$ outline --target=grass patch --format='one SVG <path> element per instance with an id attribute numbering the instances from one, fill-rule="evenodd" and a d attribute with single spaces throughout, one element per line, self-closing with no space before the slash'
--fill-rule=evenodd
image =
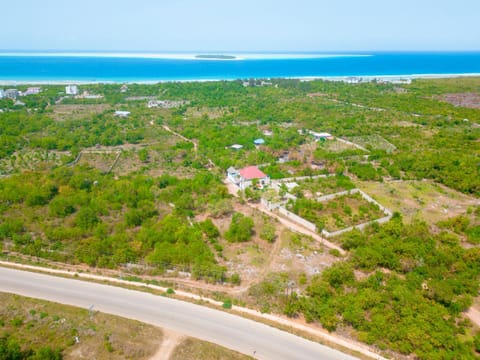
<path id="1" fill-rule="evenodd" d="M 91 313 L 87 310 L 5 293 L 0 293 L 0 331 L 4 334 L 9 334 L 9 338 L 15 340 L 21 347 L 22 351 L 31 350 L 37 352 L 47 345 L 52 349 L 59 350 L 64 358 L 107 359 L 149 359 L 155 352 L 162 339 L 162 331 L 158 328 L 135 321 L 101 313 Z"/>
<path id="2" fill-rule="evenodd" d="M 187 359 L 204 360 L 242 360 L 253 359 L 252 357 L 230 350 L 208 342 L 190 338 L 188 338 L 178 345 L 171 356 L 170 360 L 183 360 Z"/>

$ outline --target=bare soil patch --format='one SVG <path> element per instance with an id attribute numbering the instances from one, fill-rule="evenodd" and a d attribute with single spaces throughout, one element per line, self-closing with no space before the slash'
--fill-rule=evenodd
<path id="1" fill-rule="evenodd" d="M 451 104 L 455 106 L 470 108 L 480 109 L 480 94 L 478 93 L 468 92 L 470 93 L 457 93 L 445 94 L 440 97 L 440 99 Z"/>
<path id="2" fill-rule="evenodd" d="M 162 339 L 162 331 L 158 328 L 135 321 L 123 318 L 69 306 L 19 296 L 10 294 L 0 293 L 0 318 L 3 322 L 2 331 L 10 333 L 22 347 L 36 349 L 46 346 L 62 349 L 63 359 L 147 359 L 152 356 Z"/>
<path id="3" fill-rule="evenodd" d="M 184 341 L 185 336 L 179 333 L 169 330 L 164 329 L 163 340 L 160 346 L 157 351 L 149 360 L 169 360 L 175 349 L 178 345 Z"/>
<path id="4" fill-rule="evenodd" d="M 404 181 L 378 182 L 366 182 L 356 181 L 359 188 L 365 191 L 383 205 L 391 210 L 400 212 L 406 222 L 410 222 L 415 219 L 420 218 L 431 224 L 453 217 L 464 214 L 470 206 L 475 206 L 480 204 L 480 200 L 453 190 L 447 187 L 431 181 Z"/>
<path id="5" fill-rule="evenodd" d="M 209 117 L 207 118 L 213 119 L 217 119 L 230 114 L 232 113 L 230 108 L 226 107 L 189 107 L 186 112 L 187 116 L 191 116 L 192 117 L 197 118 L 201 117 L 205 115 Z"/>
<path id="6" fill-rule="evenodd" d="M 52 118 L 57 121 L 81 119 L 94 114 L 100 114 L 112 108 L 107 104 L 65 104 L 61 104 L 52 106 L 53 111 L 52 114 Z"/>
<path id="7" fill-rule="evenodd" d="M 222 347 L 205 341 L 197 340 L 199 339 L 188 338 L 181 343 L 175 350 L 169 360 L 185 360 L 189 359 L 202 360 L 243 360 L 254 359 L 251 357 Z"/>

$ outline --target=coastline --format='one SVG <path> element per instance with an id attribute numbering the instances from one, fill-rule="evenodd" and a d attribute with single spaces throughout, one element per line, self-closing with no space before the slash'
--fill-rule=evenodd
<path id="1" fill-rule="evenodd" d="M 100 84 L 151 84 L 177 82 L 205 82 L 228 81 L 236 81 L 240 79 L 236 78 L 192 78 L 190 79 L 152 79 L 148 80 L 142 79 L 137 80 L 127 79 L 91 80 L 72 80 L 64 79 L 60 80 L 36 79 L 8 80 L 4 79 L 0 79 L 0 86 L 36 85 L 66 85 L 73 84 L 77 85 Z M 480 77 L 480 73 L 453 73 L 449 74 L 400 74 L 394 75 L 390 74 L 386 75 L 353 75 L 331 76 L 297 76 L 260 77 L 254 79 L 296 79 L 302 81 L 326 80 L 329 81 L 346 81 L 353 78 L 363 81 L 383 80 L 388 81 L 392 81 L 408 79 L 432 79 L 451 78 L 474 77 Z"/>
<path id="2" fill-rule="evenodd" d="M 364 57 L 375 56 L 368 54 L 337 54 L 307 53 L 241 53 L 222 52 L 174 53 L 142 53 L 114 52 L 14 52 L 0 52 L 0 57 L 43 57 L 102 58 L 126 58 L 170 60 L 184 60 L 207 61 L 229 61 L 252 60 L 281 60 L 304 59 L 336 58 L 343 57 Z M 208 57 L 213 54 L 220 55 L 230 56 L 233 58 L 228 58 Z"/>

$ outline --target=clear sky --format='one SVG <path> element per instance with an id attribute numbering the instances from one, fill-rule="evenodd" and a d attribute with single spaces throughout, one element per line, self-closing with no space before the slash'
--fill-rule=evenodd
<path id="1" fill-rule="evenodd" d="M 4 0 L 1 5 L 0 50 L 84 50 L 107 51 L 364 51 L 373 50 L 480 50 L 480 0 L 252 0 L 33 0 Z"/>

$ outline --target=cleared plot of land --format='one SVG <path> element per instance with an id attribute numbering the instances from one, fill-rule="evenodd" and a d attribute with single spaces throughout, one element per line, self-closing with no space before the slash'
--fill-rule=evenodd
<path id="1" fill-rule="evenodd" d="M 187 117 L 188 116 L 195 117 L 201 117 L 205 115 L 209 117 L 207 118 L 214 119 L 220 118 L 222 117 L 231 114 L 234 109 L 233 108 L 223 107 L 189 107 L 186 112 Z"/>
<path id="2" fill-rule="evenodd" d="M 286 208 L 303 218 L 317 225 L 317 229 L 323 229 L 332 232 L 381 218 L 384 216 L 383 212 L 379 209 L 377 205 L 366 201 L 359 193 L 349 195 L 343 195 L 328 201 L 323 202 L 319 202 L 315 200 L 305 199 L 298 199 L 294 202 L 288 204 Z"/>
<path id="3" fill-rule="evenodd" d="M 25 349 L 35 350 L 47 346 L 53 349 L 63 349 L 62 353 L 65 359 L 149 359 L 155 352 L 162 340 L 162 331 L 158 328 L 135 321 L 64 305 L 4 293 L 0 293 L 0 333 L 8 333 Z"/>
<path id="4" fill-rule="evenodd" d="M 53 111 L 51 115 L 53 119 L 58 121 L 67 120 L 71 120 L 80 119 L 96 114 L 100 114 L 112 108 L 107 104 L 70 104 L 72 105 L 66 104 L 64 105 L 60 104 L 52 107 Z"/>
<path id="5" fill-rule="evenodd" d="M 396 147 L 382 137 L 378 135 L 370 135 L 368 136 L 364 136 L 352 137 L 350 140 L 355 143 L 360 145 L 368 149 L 369 148 L 376 150 L 385 150 L 388 154 L 396 150 Z"/>
<path id="6" fill-rule="evenodd" d="M 0 159 L 0 174 L 8 174 L 16 171 L 35 170 L 43 170 L 64 164 L 69 160 L 71 155 L 70 152 L 64 151 L 65 152 L 60 151 L 34 150 L 23 149 L 23 150 L 18 151 L 8 158 Z"/>
<path id="7" fill-rule="evenodd" d="M 355 188 L 355 185 L 351 182 L 349 178 L 344 176 L 331 176 L 323 178 L 309 179 L 297 183 L 299 186 L 294 188 L 294 193 L 302 193 L 303 197 L 308 198 L 313 198 L 327 194 L 331 194 Z"/>
<path id="8" fill-rule="evenodd" d="M 325 150 L 332 152 L 342 152 L 348 150 L 354 150 L 358 149 L 354 146 L 350 144 L 341 141 L 335 140 L 329 140 L 327 141 L 321 145 Z"/>
<path id="9" fill-rule="evenodd" d="M 414 219 L 419 218 L 433 224 L 445 219 L 463 214 L 471 206 L 480 205 L 480 200 L 474 198 L 463 194 L 439 184 L 429 181 L 404 181 L 382 182 L 365 182 L 357 181 L 358 187 L 365 191 L 382 204 L 391 210 L 400 212 L 406 222 L 410 222 Z"/>
<path id="10" fill-rule="evenodd" d="M 450 94 L 445 94 L 440 97 L 440 99 L 453 105 L 463 107 L 480 109 L 480 94 L 476 93 L 452 93 Z"/>
<path id="11" fill-rule="evenodd" d="M 100 151 L 96 152 L 84 152 L 82 153 L 78 162 L 79 165 L 86 165 L 97 169 L 103 172 L 108 172 L 113 165 L 120 152 L 119 151 L 107 152 L 103 152 Z"/>
<path id="12" fill-rule="evenodd" d="M 308 277 L 321 273 L 324 269 L 341 259 L 330 254 L 326 247 L 314 239 L 295 233 L 289 231 L 285 231 L 279 240 L 281 242 L 278 254 L 274 259 L 270 267 L 270 271 L 275 272 L 288 272 L 293 277 L 304 274 Z"/>

